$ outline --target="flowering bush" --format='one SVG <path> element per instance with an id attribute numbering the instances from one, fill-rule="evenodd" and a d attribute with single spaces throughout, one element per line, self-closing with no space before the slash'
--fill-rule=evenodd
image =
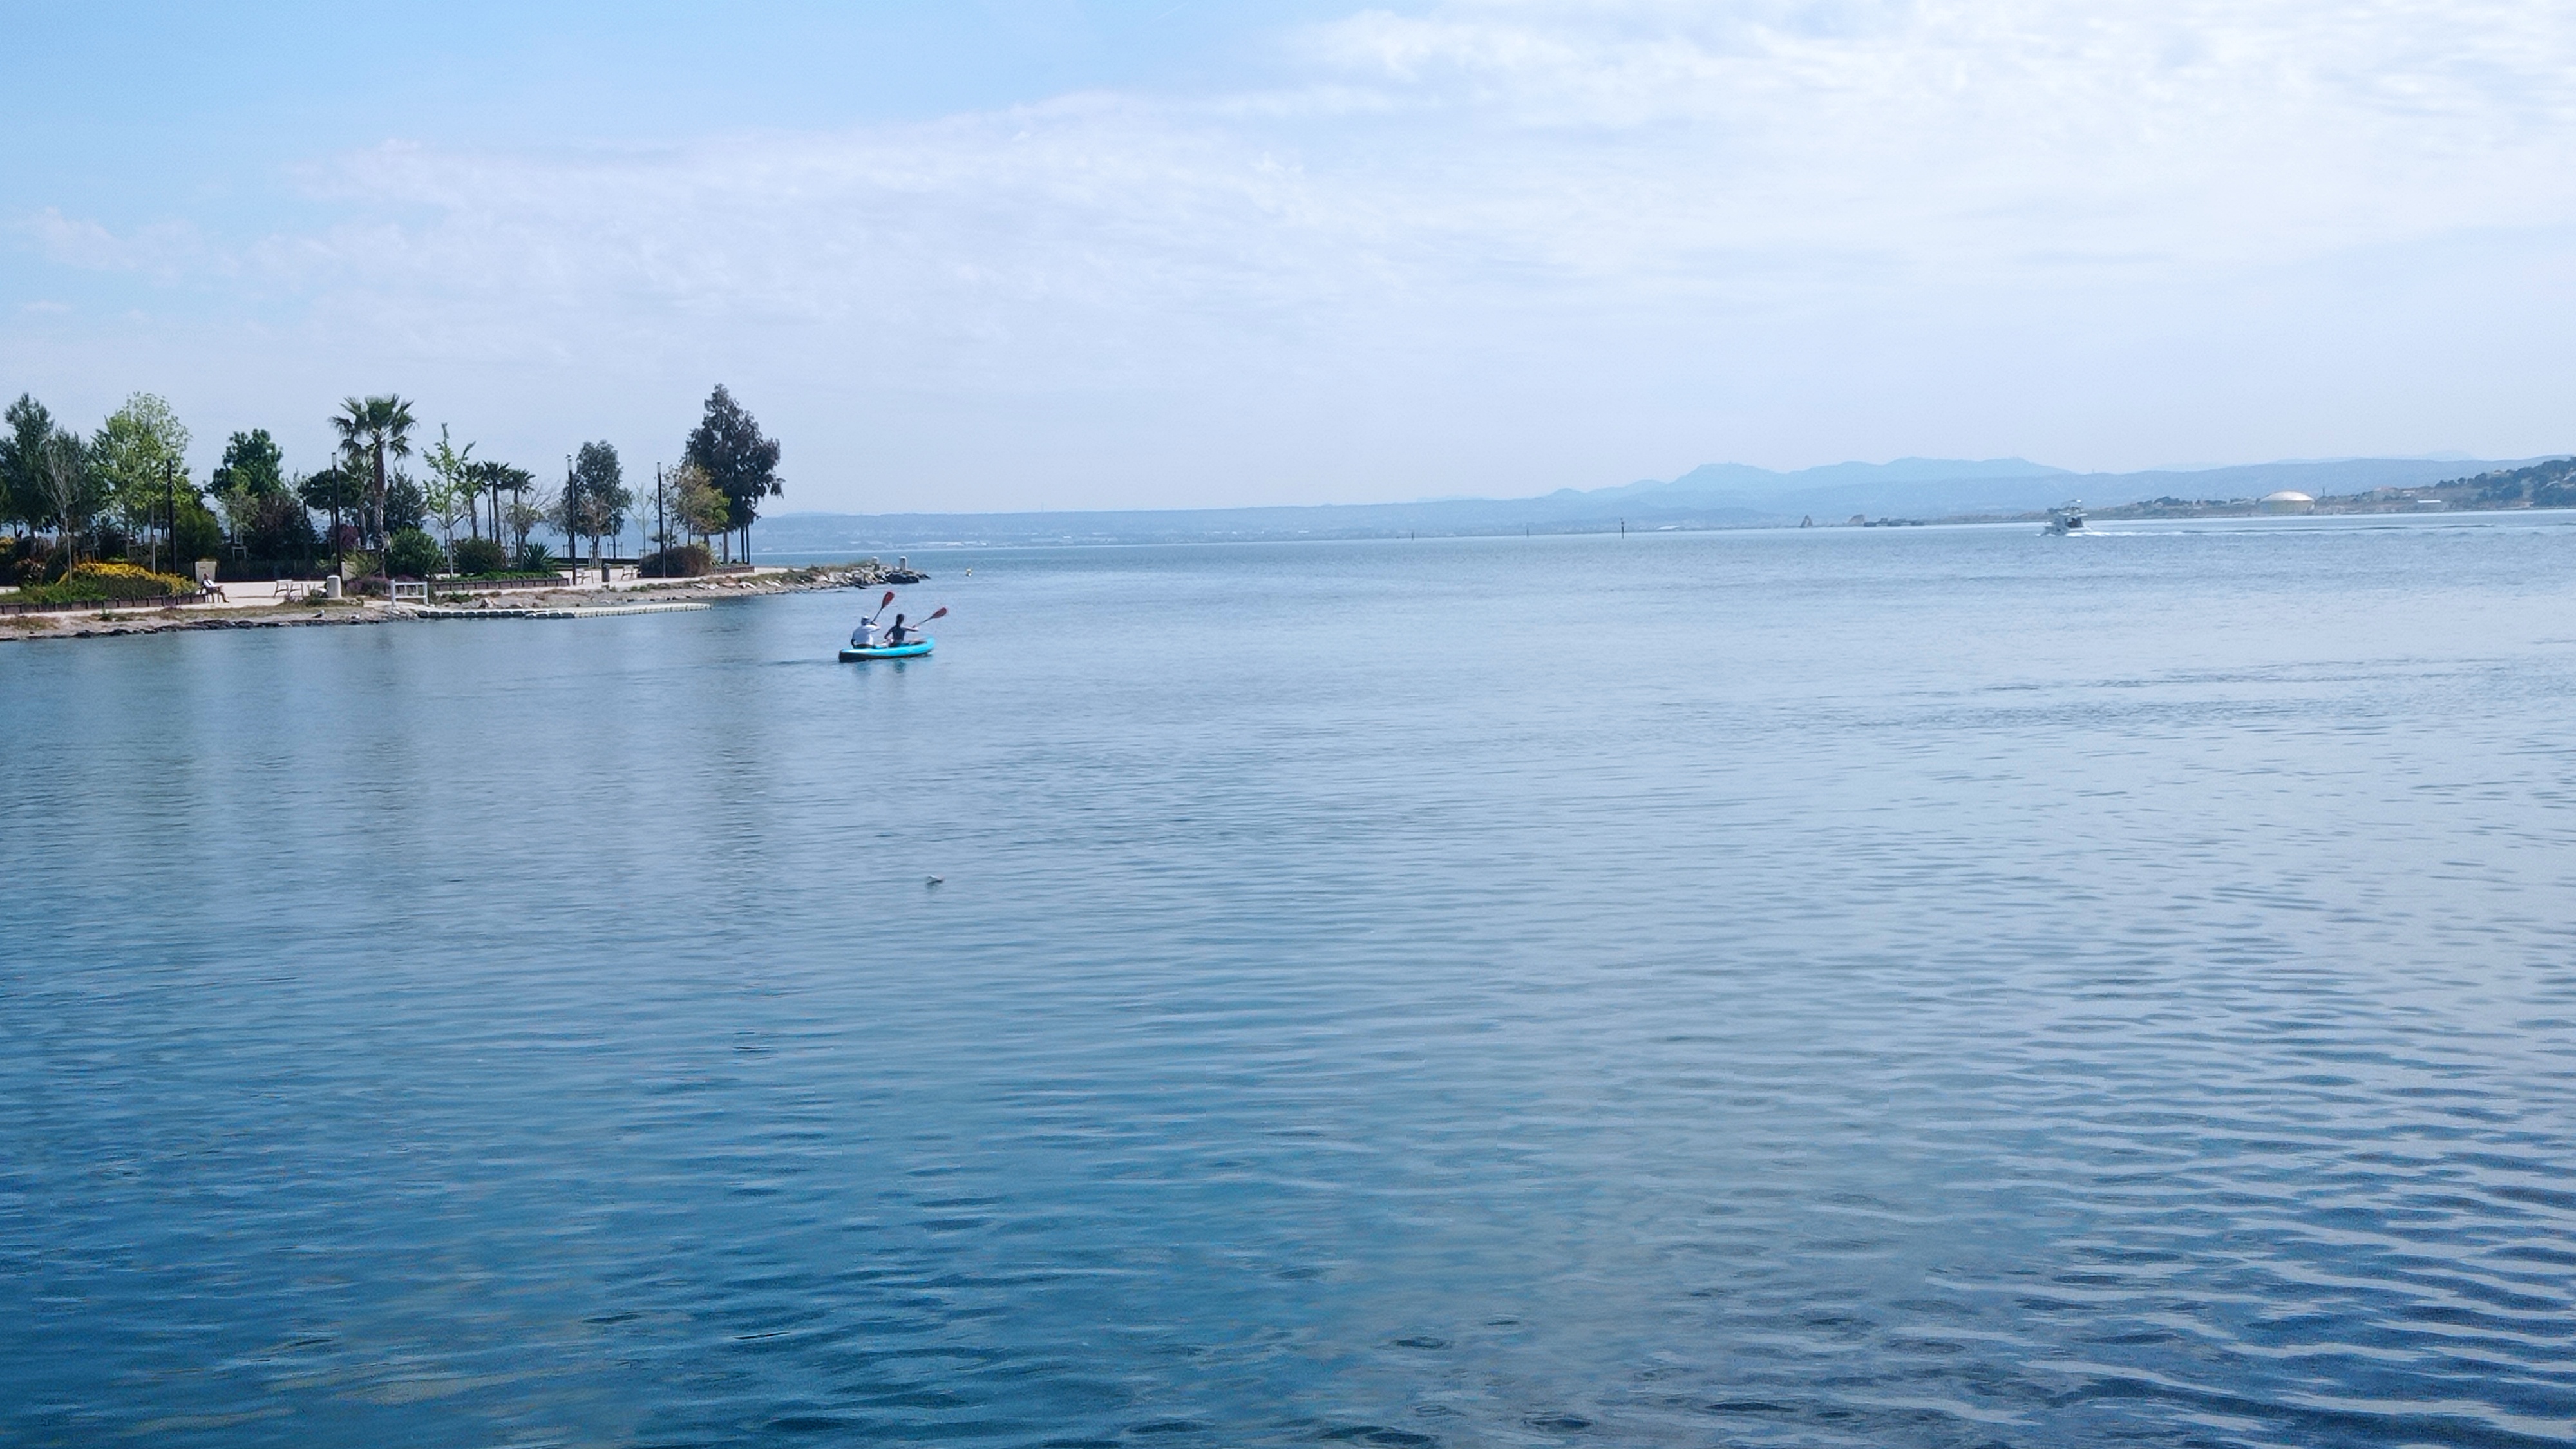
<path id="1" fill-rule="evenodd" d="M 127 562 L 88 562 L 76 565 L 61 582 L 22 589 L 18 600 L 31 603 L 77 603 L 110 600 L 147 599 L 194 595 L 198 589 L 193 580 L 156 572 Z"/>

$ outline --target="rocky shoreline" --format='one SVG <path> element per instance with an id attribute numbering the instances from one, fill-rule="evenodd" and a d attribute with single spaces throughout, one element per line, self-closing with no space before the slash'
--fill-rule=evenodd
<path id="1" fill-rule="evenodd" d="M 610 585 L 480 592 L 463 598 L 439 597 L 441 610 L 488 608 L 497 610 L 550 609 L 684 602 L 702 603 L 766 595 L 906 585 L 928 581 L 928 574 L 906 568 L 888 568 L 872 560 L 847 564 L 797 568 L 747 575 L 717 575 L 692 579 L 625 581 Z M 412 607 L 351 598 L 326 602 L 294 602 L 234 607 L 193 605 L 149 611 L 39 613 L 0 617 L 0 641 L 119 636 L 200 630 L 365 625 L 415 620 L 421 617 Z"/>

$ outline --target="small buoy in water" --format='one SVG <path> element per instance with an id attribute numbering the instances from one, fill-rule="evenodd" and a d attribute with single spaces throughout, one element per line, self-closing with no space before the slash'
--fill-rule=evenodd
<path id="1" fill-rule="evenodd" d="M 939 886 L 943 881 L 943 877 L 934 875 L 927 877 L 926 888 Z"/>

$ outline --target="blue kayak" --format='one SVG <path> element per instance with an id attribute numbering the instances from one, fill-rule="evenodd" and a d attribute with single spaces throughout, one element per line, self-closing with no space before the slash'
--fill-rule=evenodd
<path id="1" fill-rule="evenodd" d="M 868 647 L 844 646 L 839 651 L 840 662 L 848 662 L 878 659 L 899 659 L 928 655 L 936 641 L 925 637 L 916 641 L 900 645 L 881 645 Z"/>

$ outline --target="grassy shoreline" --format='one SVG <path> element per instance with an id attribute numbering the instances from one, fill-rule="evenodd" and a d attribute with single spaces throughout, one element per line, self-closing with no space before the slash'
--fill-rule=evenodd
<path id="1" fill-rule="evenodd" d="M 109 613 L 79 610 L 0 616 L 0 642 L 107 637 L 200 630 L 383 624 L 418 620 L 412 607 L 353 597 L 326 602 L 296 601 L 270 604 L 173 606 L 157 610 L 127 609 Z M 606 586 L 531 589 L 469 596 L 459 604 L 432 591 L 432 602 L 442 608 L 567 608 L 616 604 L 704 602 L 926 581 L 927 574 L 886 569 L 871 559 L 842 564 L 789 568 L 749 575 L 716 575 L 692 579 L 623 581 Z"/>

